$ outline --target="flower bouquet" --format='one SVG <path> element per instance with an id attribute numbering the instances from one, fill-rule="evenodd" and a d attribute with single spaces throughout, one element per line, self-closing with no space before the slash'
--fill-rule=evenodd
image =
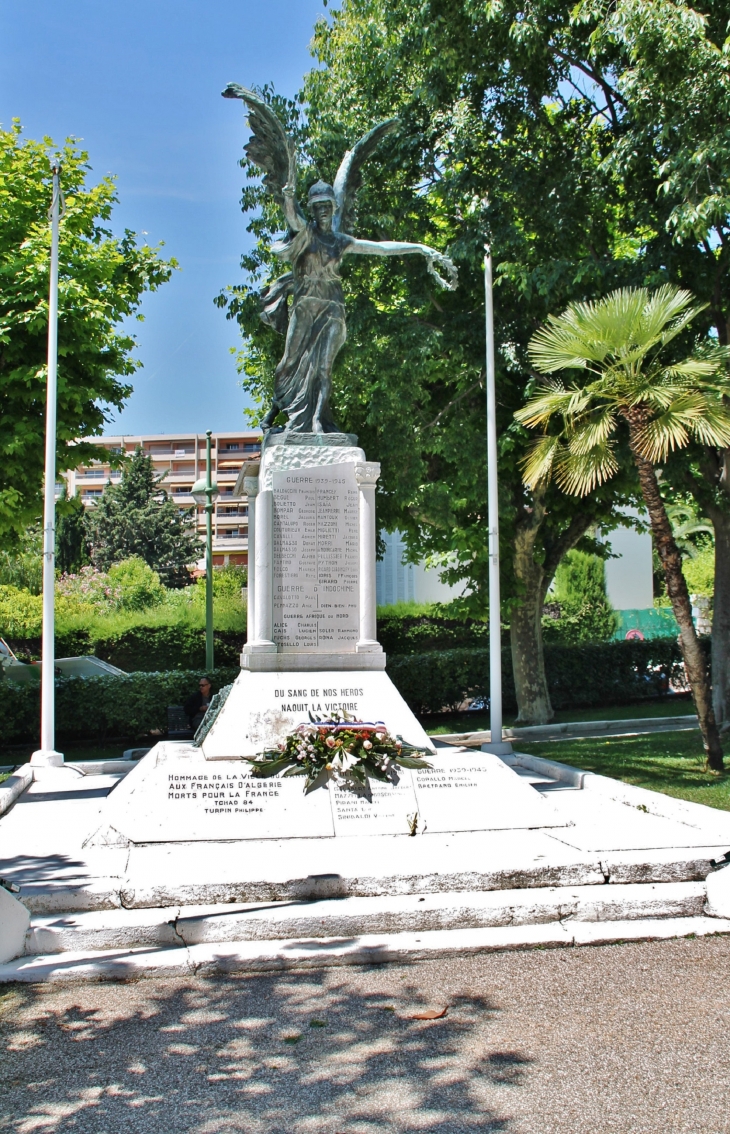
<path id="1" fill-rule="evenodd" d="M 381 721 L 374 723 L 359 721 L 346 714 L 336 720 L 321 720 L 310 713 L 310 723 L 300 725 L 274 749 L 268 750 L 250 759 L 254 776 L 265 777 L 283 772 L 284 776 L 306 776 L 304 788 L 305 794 L 331 779 L 340 786 L 369 795 L 369 777 L 385 782 L 398 783 L 398 768 L 430 768 L 424 759 L 425 750 L 408 744 L 399 736 L 392 736 Z"/>

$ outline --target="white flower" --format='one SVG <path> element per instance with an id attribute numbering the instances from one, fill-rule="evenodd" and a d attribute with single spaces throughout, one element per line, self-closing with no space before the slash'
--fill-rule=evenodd
<path id="1" fill-rule="evenodd" d="M 348 750 L 340 752 L 340 763 L 344 772 L 346 772 L 357 765 L 359 761 L 357 757 L 355 756 Z"/>

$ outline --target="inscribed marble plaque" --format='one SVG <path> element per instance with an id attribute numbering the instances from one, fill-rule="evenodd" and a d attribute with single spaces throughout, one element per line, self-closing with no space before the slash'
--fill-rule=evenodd
<path id="1" fill-rule="evenodd" d="M 431 769 L 413 771 L 413 777 L 419 812 L 424 824 L 425 833 L 513 829 L 560 825 L 551 804 L 496 756 L 488 753 L 458 753 L 428 757 Z"/>
<path id="2" fill-rule="evenodd" d="M 352 464 L 342 464 L 326 467 L 273 471 L 273 639 L 280 648 L 324 652 L 354 652 L 359 636 L 359 542 L 358 491 Z"/>
<path id="3" fill-rule="evenodd" d="M 277 776 L 264 779 L 254 777 L 248 764 L 236 760 L 216 766 L 206 762 L 200 749 L 175 747 L 162 744 L 140 762 L 110 795 L 104 818 L 109 825 L 134 842 L 147 842 L 324 837 L 334 835 L 330 801 L 327 791 L 316 791 L 304 798 L 302 778 Z"/>
<path id="4" fill-rule="evenodd" d="M 412 830 L 418 811 L 418 807 L 410 771 L 402 769 L 398 785 L 388 784 L 371 779 L 370 783 L 372 796 L 371 801 L 330 783 L 335 836 L 361 835 L 390 835 L 399 834 L 408 835 Z"/>

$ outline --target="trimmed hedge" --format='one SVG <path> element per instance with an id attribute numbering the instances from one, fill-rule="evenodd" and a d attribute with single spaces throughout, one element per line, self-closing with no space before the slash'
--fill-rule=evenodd
<path id="1" fill-rule="evenodd" d="M 56 679 L 56 728 L 59 741 L 102 740 L 107 736 L 135 738 L 152 730 L 167 728 L 167 705 L 183 703 L 197 689 L 202 670 L 149 673 L 139 672 L 117 677 L 77 677 Z M 0 717 L 0 745 L 38 740 L 40 725 L 40 683 L 14 684 L 5 679 L 0 686 L 2 694 L 2 713 Z M 219 668 L 209 674 L 214 692 L 235 680 L 241 668 Z"/>
<path id="2" fill-rule="evenodd" d="M 682 688 L 684 675 L 679 648 L 675 640 L 659 639 L 652 641 L 625 641 L 583 646 L 545 646 L 546 671 L 553 707 L 560 709 L 627 703 L 656 698 L 667 692 L 669 681 Z M 166 706 L 181 704 L 197 687 L 202 668 L 149 673 L 137 672 L 118 677 L 60 678 L 56 680 L 56 725 L 60 741 L 101 740 L 110 735 L 133 739 L 154 729 L 166 729 Z M 489 696 L 489 657 L 487 649 L 458 649 L 390 657 L 387 673 L 413 710 L 423 715 L 456 709 L 467 697 Z M 14 685 L 5 679 L 0 686 L 3 707 L 0 716 L 0 746 L 36 739 L 39 733 L 40 684 Z M 516 709 L 510 652 L 505 649 L 502 654 L 504 707 L 510 712 Z M 214 691 L 233 681 L 241 670 L 236 666 L 216 669 L 210 676 Z M 703 643 L 709 655 L 709 640 Z"/>
<path id="3" fill-rule="evenodd" d="M 56 656 L 94 655 L 128 672 L 173 670 L 194 668 L 205 664 L 204 630 L 172 625 L 168 626 L 138 626 L 119 633 L 101 637 L 84 630 L 56 635 Z M 429 651 L 488 647 L 488 626 L 479 620 L 464 622 L 436 615 L 406 616 L 380 611 L 378 618 L 378 638 L 387 654 L 402 655 Z M 245 640 L 245 632 L 215 631 L 216 663 L 225 666 L 238 664 L 240 652 Z M 41 638 L 8 640 L 15 653 L 22 658 L 39 658 L 41 653 Z"/>
<path id="4" fill-rule="evenodd" d="M 468 648 L 488 648 L 489 632 L 487 623 L 476 620 L 463 621 L 434 614 L 426 615 L 406 615 L 388 613 L 388 608 L 378 610 L 378 640 L 387 654 L 400 656 L 428 651 L 438 651 Z"/>
<path id="5" fill-rule="evenodd" d="M 670 680 L 675 687 L 687 688 L 679 646 L 675 639 L 659 639 L 651 641 L 620 641 L 582 646 L 544 645 L 547 680 L 553 708 L 560 709 L 627 703 L 656 698 L 667 692 Z M 467 697 L 489 697 L 489 654 L 487 649 L 456 649 L 392 657 L 388 661 L 388 673 L 411 708 L 422 715 L 455 710 Z M 517 710 L 510 650 L 502 649 L 503 703 L 506 711 Z M 704 645 L 709 657 L 708 640 Z"/>
<path id="6" fill-rule="evenodd" d="M 143 671 L 154 672 L 191 669 L 205 666 L 205 630 L 183 626 L 134 626 L 117 634 L 99 637 L 83 629 L 56 636 L 55 655 L 59 657 L 94 655 L 130 673 Z M 242 631 L 214 631 L 215 662 L 220 666 L 238 666 L 246 633 Z M 41 639 L 9 640 L 9 644 L 19 658 L 39 657 L 41 653 Z"/>

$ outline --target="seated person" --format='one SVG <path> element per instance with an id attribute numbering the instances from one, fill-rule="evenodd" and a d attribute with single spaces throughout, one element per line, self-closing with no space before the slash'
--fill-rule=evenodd
<path id="1" fill-rule="evenodd" d="M 207 677 L 201 677 L 199 684 L 199 691 L 191 695 L 186 701 L 184 705 L 184 710 L 189 720 L 191 729 L 195 732 L 201 723 L 210 704 L 212 689 L 211 684 Z"/>

